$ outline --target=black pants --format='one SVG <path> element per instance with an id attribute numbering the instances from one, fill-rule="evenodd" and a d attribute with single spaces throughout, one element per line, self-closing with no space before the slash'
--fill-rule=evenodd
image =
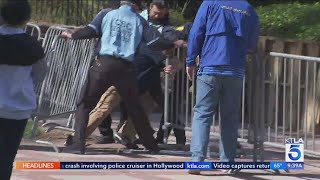
<path id="1" fill-rule="evenodd" d="M 21 140 L 23 136 L 24 132 L 27 122 L 27 120 L 20 120 L 6 119 L 0 118 L 0 179 L 3 180 L 10 180 L 10 178 L 12 173 L 13 163 L 19 147 Z"/>
<path id="2" fill-rule="evenodd" d="M 102 122 L 98 127 L 100 134 L 104 137 L 108 137 L 106 136 L 113 137 L 113 131 L 111 127 L 112 123 L 112 119 L 111 115 L 108 115 Z M 97 50 L 100 49 L 100 42 L 101 44 L 100 40 L 96 45 L 98 47 L 94 48 L 96 49 L 96 51 L 95 54 L 98 54 L 98 51 Z M 93 65 L 96 56 L 95 56 L 92 58 L 91 65 Z"/>
<path id="3" fill-rule="evenodd" d="M 122 126 L 123 126 L 125 122 L 128 118 L 128 114 L 124 103 L 122 101 L 120 104 L 120 121 L 117 127 L 116 131 L 118 132 Z"/>
<path id="4" fill-rule="evenodd" d="M 148 118 L 139 102 L 138 84 L 135 75 L 136 75 L 135 68 L 133 64 L 125 60 L 108 56 L 102 56 L 96 61 L 90 69 L 86 82 L 81 92 L 75 116 L 76 119 L 75 124 L 75 134 L 74 139 L 75 143 L 85 143 L 86 128 L 88 123 L 89 113 L 96 105 L 104 92 L 111 86 L 115 86 L 118 92 L 123 100 L 137 132 L 145 147 L 150 150 L 158 150 L 157 144 L 153 136 L 153 130 L 150 125 Z"/>

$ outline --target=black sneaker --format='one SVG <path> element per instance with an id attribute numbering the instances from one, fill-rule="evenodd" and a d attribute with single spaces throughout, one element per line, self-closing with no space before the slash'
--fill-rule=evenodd
<path id="1" fill-rule="evenodd" d="M 99 137 L 97 141 L 96 140 L 95 144 L 110 144 L 115 143 L 115 141 L 113 137 L 111 136 L 102 136 L 104 137 Z"/>
<path id="2" fill-rule="evenodd" d="M 150 148 L 146 149 L 150 151 L 148 152 L 152 155 L 156 155 L 159 154 L 160 150 L 159 147 L 153 147 L 155 148 Z"/>
<path id="3" fill-rule="evenodd" d="M 185 145 L 186 143 L 186 137 L 182 138 L 176 138 L 176 144 L 179 145 Z"/>
<path id="4" fill-rule="evenodd" d="M 69 145 L 73 144 L 73 136 L 72 135 L 68 135 L 66 140 L 64 144 L 66 146 L 71 146 Z"/>
<path id="5" fill-rule="evenodd" d="M 68 146 L 64 148 L 63 148 L 62 152 L 64 153 L 79 154 L 85 154 L 85 144 L 83 143 L 75 143 L 73 144 Z"/>
<path id="6" fill-rule="evenodd" d="M 125 145 L 127 149 L 139 149 L 138 145 L 134 143 L 130 142 L 127 143 L 122 145 Z"/>
<path id="7" fill-rule="evenodd" d="M 156 140 L 157 144 L 164 144 L 164 140 L 163 137 L 157 136 Z"/>
<path id="8" fill-rule="evenodd" d="M 122 141 L 120 143 L 124 145 L 125 146 L 127 147 L 125 148 L 132 149 L 139 149 L 138 145 L 132 142 L 131 141 L 130 139 L 126 137 L 122 137 Z"/>
<path id="9" fill-rule="evenodd" d="M 240 143 L 238 141 L 237 145 L 237 149 L 242 149 L 242 147 Z"/>
<path id="10" fill-rule="evenodd" d="M 158 150 L 150 150 L 149 153 L 151 155 L 158 155 L 160 151 Z"/>
<path id="11" fill-rule="evenodd" d="M 135 144 L 142 144 L 142 141 L 140 139 L 136 139 L 132 142 Z"/>
<path id="12" fill-rule="evenodd" d="M 160 150 L 160 149 L 156 142 L 154 142 L 154 143 L 147 146 L 145 146 L 145 149 L 149 151 L 150 154 L 159 154 Z"/>
<path id="13" fill-rule="evenodd" d="M 123 145 L 128 149 L 139 149 L 138 145 L 134 143 L 132 143 L 130 139 L 126 137 L 121 137 L 119 134 L 115 133 L 114 135 L 114 139 L 117 140 L 115 141 Z"/>

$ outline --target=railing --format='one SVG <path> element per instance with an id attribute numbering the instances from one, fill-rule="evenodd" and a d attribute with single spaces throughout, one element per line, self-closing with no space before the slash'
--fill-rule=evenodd
<path id="1" fill-rule="evenodd" d="M 319 120 L 319 112 L 318 108 L 319 100 L 318 93 L 320 89 L 317 81 L 319 77 L 318 76 L 320 58 L 271 52 L 270 55 L 271 56 L 270 61 L 272 61 L 275 66 L 272 74 L 269 69 L 270 76 L 265 80 L 265 88 L 269 90 L 268 93 L 264 97 L 272 101 L 274 105 L 266 108 L 269 112 L 265 115 L 269 117 L 266 122 L 267 128 L 267 132 L 265 138 L 265 144 L 280 147 L 284 147 L 284 140 L 287 138 L 302 138 L 304 142 L 305 153 L 320 156 L 320 132 L 316 132 L 317 123 Z"/>
<path id="2" fill-rule="evenodd" d="M 293 137 L 298 138 L 303 138 L 305 145 L 305 154 L 320 156 L 320 132 L 316 132 L 317 122 L 319 119 L 319 112 L 317 108 L 319 103 L 319 90 L 317 83 L 320 58 L 278 53 L 272 52 L 268 58 L 262 58 L 258 55 L 248 57 L 247 72 L 243 82 L 243 88 L 241 126 L 239 129 L 239 140 L 243 140 L 254 144 L 254 160 L 264 160 L 263 145 L 270 145 L 276 147 L 284 147 L 285 139 Z M 188 81 L 184 68 L 173 77 L 166 75 L 165 82 L 165 122 L 164 129 L 172 127 L 191 130 L 192 124 L 192 107 L 194 106 L 196 85 L 194 80 Z M 212 135 L 219 135 L 220 116 L 218 112 L 212 127 Z M 185 59 L 183 50 L 178 50 L 177 54 L 180 58 L 182 64 Z M 175 80 L 170 81 L 170 78 Z M 169 87 L 172 87 L 171 91 Z"/>

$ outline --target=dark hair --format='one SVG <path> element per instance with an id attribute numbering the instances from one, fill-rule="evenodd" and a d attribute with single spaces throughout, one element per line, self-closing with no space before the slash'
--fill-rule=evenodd
<path id="1" fill-rule="evenodd" d="M 3 19 L 5 23 L 12 25 L 20 25 L 25 22 L 31 19 L 31 7 L 28 1 L 26 0 L 6 0 L 1 6 L 0 11 L 2 18 Z"/>
<path id="2" fill-rule="evenodd" d="M 164 0 L 152 0 L 151 5 L 154 5 L 161 9 L 167 9 L 169 7 L 167 2 Z"/>
<path id="3" fill-rule="evenodd" d="M 123 0 L 121 1 L 126 1 L 136 5 L 139 6 L 141 6 L 141 0 Z"/>
<path id="4" fill-rule="evenodd" d="M 103 7 L 106 8 L 116 9 L 120 7 L 120 0 L 107 0 L 109 1 L 105 4 L 104 5 Z"/>

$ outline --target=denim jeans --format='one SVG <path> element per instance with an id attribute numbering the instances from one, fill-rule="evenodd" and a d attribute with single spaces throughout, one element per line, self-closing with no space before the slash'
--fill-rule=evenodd
<path id="1" fill-rule="evenodd" d="M 204 161 L 206 156 L 210 133 L 210 128 L 213 122 L 213 118 L 217 106 L 220 105 L 221 126 L 220 147 L 220 162 L 233 162 L 236 156 L 237 140 L 237 134 L 240 120 L 241 100 L 243 82 L 242 79 L 230 76 L 210 75 L 201 75 L 197 77 L 197 81 L 196 104 L 194 108 L 194 115 L 192 123 L 192 140 L 191 145 L 192 161 L 197 162 Z"/>

